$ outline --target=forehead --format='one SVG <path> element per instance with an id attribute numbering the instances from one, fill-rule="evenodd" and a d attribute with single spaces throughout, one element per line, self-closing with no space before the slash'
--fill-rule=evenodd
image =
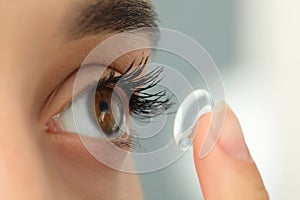
<path id="1" fill-rule="evenodd" d="M 113 33 L 145 27 L 156 27 L 155 19 L 156 15 L 148 1 L 142 0 L 55 0 L 49 1 L 31 0 L 25 1 L 16 1 L 0 6 L 0 15 L 5 21 L 2 28 L 1 34 L 6 40 L 2 47 L 20 50 L 20 54 L 29 53 L 37 60 L 40 54 L 47 55 L 59 53 L 58 49 L 64 49 L 60 46 L 72 41 L 78 41 L 89 36 L 90 40 L 83 43 L 82 48 L 89 48 L 96 42 Z"/>
<path id="2" fill-rule="evenodd" d="M 21 1 L 7 3 L 0 6 L 0 16 L 4 19 L 8 19 L 7 23 L 9 23 L 16 28 L 16 26 L 23 27 L 37 27 L 36 29 L 30 28 L 30 31 L 37 31 L 45 35 L 47 32 L 52 35 L 57 35 L 48 29 L 53 29 L 59 32 L 57 33 L 65 32 L 67 36 L 82 37 L 88 35 L 98 34 L 104 32 L 119 32 L 131 30 L 143 27 L 156 27 L 156 14 L 148 1 L 142 0 L 54 0 L 50 1 L 31 0 Z"/>

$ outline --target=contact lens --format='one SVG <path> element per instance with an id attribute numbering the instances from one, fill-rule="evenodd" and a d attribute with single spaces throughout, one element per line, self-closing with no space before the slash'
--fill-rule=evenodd
<path id="1" fill-rule="evenodd" d="M 197 89 L 186 96 L 186 97 L 179 106 L 175 117 L 174 124 L 173 132 L 175 141 L 178 146 L 184 150 L 188 149 L 192 145 L 194 136 L 193 134 L 193 130 L 199 118 L 204 114 L 212 110 L 211 109 L 209 94 L 206 90 L 201 89 Z"/>

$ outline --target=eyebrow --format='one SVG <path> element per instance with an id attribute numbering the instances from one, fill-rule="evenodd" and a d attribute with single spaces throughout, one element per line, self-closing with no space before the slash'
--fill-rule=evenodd
<path id="1" fill-rule="evenodd" d="M 97 0 L 81 9 L 80 14 L 76 17 L 72 24 L 70 32 L 71 36 L 76 38 L 90 35 L 94 35 L 103 32 L 119 32 L 128 31 L 140 28 L 148 27 L 155 28 L 157 27 L 157 15 L 151 3 L 145 0 Z"/>

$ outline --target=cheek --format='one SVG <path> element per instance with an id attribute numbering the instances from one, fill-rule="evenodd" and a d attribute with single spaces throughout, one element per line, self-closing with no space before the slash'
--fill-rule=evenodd
<path id="1" fill-rule="evenodd" d="M 59 181 L 61 182 L 64 188 L 78 199 L 125 199 L 123 200 L 132 199 L 143 199 L 139 179 L 137 175 L 120 172 L 106 166 L 97 160 L 85 149 L 78 136 L 67 136 L 63 139 L 57 137 L 64 137 L 64 135 L 57 136 L 47 135 L 49 143 L 48 142 L 49 156 L 49 160 L 51 160 L 51 166 L 56 168 Z M 69 143 L 67 146 L 65 142 Z"/>

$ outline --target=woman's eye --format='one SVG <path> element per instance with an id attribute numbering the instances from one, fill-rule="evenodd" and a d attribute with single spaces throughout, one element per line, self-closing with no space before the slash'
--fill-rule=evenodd
<path id="1" fill-rule="evenodd" d="M 129 117 L 136 117 L 140 119 L 148 119 L 160 115 L 170 108 L 172 104 L 165 90 L 158 90 L 154 88 L 160 82 L 160 75 L 163 71 L 161 67 L 156 68 L 147 73 L 144 72 L 148 57 L 146 57 L 139 62 L 137 67 L 133 68 L 135 60 L 129 67 L 127 71 L 123 74 L 119 75 L 113 70 L 105 77 L 96 77 L 98 73 L 93 72 L 98 66 L 88 70 L 82 72 L 91 71 L 83 74 L 89 78 L 83 78 L 84 86 L 80 86 L 80 90 L 79 94 L 75 94 L 68 107 L 56 115 L 46 127 L 47 132 L 61 131 L 62 132 L 76 133 L 84 136 L 93 137 L 107 138 L 112 140 L 117 139 L 121 139 L 128 140 L 131 131 L 136 131 L 131 127 L 127 127 L 130 122 Z M 48 128 L 53 124 L 59 126 L 55 128 Z M 93 74 L 93 78 L 86 74 Z"/>

